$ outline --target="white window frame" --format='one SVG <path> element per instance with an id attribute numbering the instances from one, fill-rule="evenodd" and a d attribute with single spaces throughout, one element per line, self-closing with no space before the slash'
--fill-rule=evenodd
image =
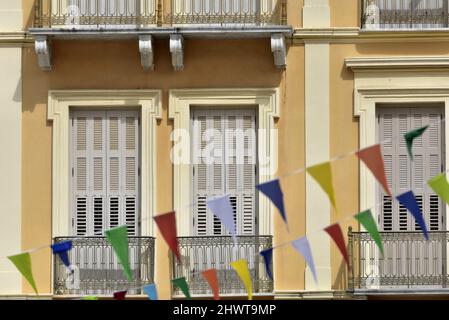
<path id="1" fill-rule="evenodd" d="M 169 95 L 169 118 L 174 120 L 174 130 L 181 130 L 191 133 L 191 115 L 192 107 L 205 107 L 212 108 L 235 107 L 246 108 L 255 106 L 258 124 L 258 129 L 268 130 L 276 129 L 275 120 L 280 117 L 280 94 L 278 88 L 270 88 L 266 89 L 192 89 L 170 90 Z M 185 205 L 192 203 L 193 195 L 193 187 L 190 164 L 182 163 L 173 163 L 173 181 L 174 185 L 173 206 L 178 209 L 177 214 L 177 228 L 179 236 L 190 236 L 194 234 L 192 228 L 192 209 Z M 272 160 L 269 167 L 259 166 L 259 184 L 275 178 L 278 159 L 278 143 L 277 136 L 268 134 L 258 135 L 258 152 L 260 157 L 268 157 Z M 255 234 L 266 235 L 273 235 L 273 215 L 274 209 L 267 197 L 258 197 L 258 230 Z M 191 144 L 189 139 L 186 143 Z"/>
<path id="2" fill-rule="evenodd" d="M 158 90 L 59 90 L 55 91 L 49 91 L 47 116 L 48 120 L 53 122 L 52 151 L 52 237 L 64 237 L 70 235 L 71 226 L 70 215 L 70 185 L 71 181 L 70 158 L 70 108 L 85 109 L 119 109 L 136 108 L 140 109 L 141 125 L 141 208 L 141 236 L 154 236 L 154 230 L 152 220 L 153 216 L 156 212 L 157 178 L 156 158 L 157 160 L 156 135 L 157 120 L 162 118 L 162 92 Z"/>

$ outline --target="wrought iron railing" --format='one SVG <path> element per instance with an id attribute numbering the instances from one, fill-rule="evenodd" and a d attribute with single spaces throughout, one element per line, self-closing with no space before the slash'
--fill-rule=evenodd
<path id="1" fill-rule="evenodd" d="M 231 237 L 223 236 L 218 236 L 214 237 L 183 237 L 179 238 L 179 243 L 181 259 L 181 264 L 174 260 L 174 278 L 185 277 L 189 284 L 190 293 L 193 295 L 213 295 L 208 284 L 201 274 L 202 271 L 213 268 L 217 270 L 220 290 L 220 294 L 225 295 L 244 295 L 246 292 L 244 286 L 236 273 L 231 266 L 231 262 L 244 258 L 248 263 L 252 280 L 254 293 L 264 293 L 271 294 L 273 291 L 273 282 L 267 275 L 263 258 L 259 254 L 259 252 L 272 247 L 272 236 L 243 236 L 237 237 L 237 241 L 235 247 Z M 174 296 L 180 296 L 182 294 L 179 288 L 174 288 Z"/>
<path id="2" fill-rule="evenodd" d="M 54 294 L 59 295 L 110 295 L 115 292 L 127 290 L 129 294 L 141 294 L 141 288 L 145 285 L 154 282 L 154 263 L 155 239 L 151 237 L 129 237 L 129 253 L 130 265 L 135 279 L 131 282 L 128 281 L 123 273 L 123 269 L 117 259 L 112 247 L 105 237 L 66 237 L 64 238 L 55 238 L 53 243 L 57 243 L 69 240 L 73 242 L 73 247 L 68 253 L 70 262 L 74 267 L 73 273 L 67 268 L 63 264 L 60 259 L 54 259 Z"/>
<path id="3" fill-rule="evenodd" d="M 287 25 L 287 0 L 281 0 L 35 0 L 35 10 L 33 27 L 38 28 L 67 28 L 71 29 L 84 28 L 141 28 L 159 26 L 207 25 Z"/>
<path id="4" fill-rule="evenodd" d="M 361 24 L 363 29 L 373 30 L 380 29 L 417 29 L 444 28 L 448 28 L 448 0 L 425 0 L 421 1 L 405 0 L 361 0 L 362 16 Z"/>
<path id="5" fill-rule="evenodd" d="M 437 289 L 446 288 L 448 280 L 447 265 L 447 252 L 449 237 L 449 232 L 430 232 L 428 242 L 421 232 L 380 232 L 384 249 L 384 256 L 382 256 L 373 238 L 367 232 L 353 232 L 350 227 L 348 235 L 348 248 L 351 266 L 348 278 L 348 291 L 367 290 L 382 290 Z"/>

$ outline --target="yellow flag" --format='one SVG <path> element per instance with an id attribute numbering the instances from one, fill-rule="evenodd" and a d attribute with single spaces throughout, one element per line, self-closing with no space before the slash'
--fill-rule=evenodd
<path id="1" fill-rule="evenodd" d="M 231 265 L 236 271 L 238 275 L 241 279 L 248 293 L 248 300 L 252 300 L 252 281 L 251 279 L 247 261 L 244 259 L 242 259 L 231 263 Z"/>
<path id="2" fill-rule="evenodd" d="M 331 162 L 327 162 L 322 164 L 321 164 L 308 168 L 307 171 L 317 182 L 322 188 L 328 196 L 330 201 L 335 209 L 337 209 L 334 191 L 333 184 Z"/>

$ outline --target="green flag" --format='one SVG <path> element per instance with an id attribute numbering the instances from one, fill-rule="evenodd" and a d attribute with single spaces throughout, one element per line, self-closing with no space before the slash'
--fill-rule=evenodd
<path id="1" fill-rule="evenodd" d="M 426 126 L 418 129 L 416 129 L 405 134 L 404 137 L 405 138 L 408 152 L 411 159 L 412 161 L 413 159 L 413 155 L 412 148 L 413 142 L 415 139 L 420 137 L 426 130 L 429 126 Z"/>
<path id="2" fill-rule="evenodd" d="M 369 233 L 379 248 L 382 254 L 383 257 L 384 253 L 384 250 L 381 237 L 378 230 L 377 226 L 371 212 L 371 210 L 367 210 L 365 211 L 360 213 L 355 216 L 355 217 L 359 222 Z"/>
<path id="3" fill-rule="evenodd" d="M 130 283 L 133 279 L 133 275 L 130 267 L 129 260 L 129 252 L 127 232 L 127 226 L 122 226 L 106 231 L 105 233 L 106 237 L 113 247 L 119 261 L 123 267 L 124 272 L 127 278 Z"/>
<path id="4" fill-rule="evenodd" d="M 18 255 L 8 257 L 9 260 L 15 265 L 18 270 L 25 278 L 29 283 L 38 295 L 38 291 L 33 277 L 32 270 L 31 258 L 29 253 L 23 253 Z"/>
<path id="5" fill-rule="evenodd" d="M 449 204 L 449 184 L 446 178 L 446 174 L 442 173 L 428 181 L 429 186 L 430 186 L 435 193 L 447 203 Z"/>
<path id="6" fill-rule="evenodd" d="M 188 300 L 190 300 L 192 299 L 190 295 L 189 288 L 185 277 L 181 277 L 183 278 L 180 278 L 172 280 L 173 285 L 180 288 Z"/>
<path id="7" fill-rule="evenodd" d="M 95 300 L 99 300 L 100 299 L 96 296 L 86 296 L 81 299 L 83 300 L 93 300 L 91 301 Z"/>

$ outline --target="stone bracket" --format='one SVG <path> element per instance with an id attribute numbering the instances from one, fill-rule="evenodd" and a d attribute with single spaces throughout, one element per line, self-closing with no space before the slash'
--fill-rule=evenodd
<path id="1" fill-rule="evenodd" d="M 175 71 L 182 71 L 184 67 L 183 57 L 184 51 L 184 40 L 182 35 L 177 34 L 173 34 L 171 35 L 170 36 L 170 50 L 172 57 L 172 64 Z"/>
<path id="2" fill-rule="evenodd" d="M 153 37 L 150 35 L 140 35 L 139 38 L 139 49 L 141 57 L 141 63 L 144 70 L 154 70 L 154 60 L 153 41 Z"/>
<path id="3" fill-rule="evenodd" d="M 51 44 L 49 38 L 46 36 L 35 36 L 35 51 L 38 57 L 38 63 L 40 68 L 44 71 L 51 71 L 52 67 L 51 54 Z"/>
<path id="4" fill-rule="evenodd" d="M 281 70 L 285 70 L 286 68 L 286 44 L 285 35 L 281 33 L 271 34 L 271 48 L 274 58 L 274 63 L 277 68 Z"/>

